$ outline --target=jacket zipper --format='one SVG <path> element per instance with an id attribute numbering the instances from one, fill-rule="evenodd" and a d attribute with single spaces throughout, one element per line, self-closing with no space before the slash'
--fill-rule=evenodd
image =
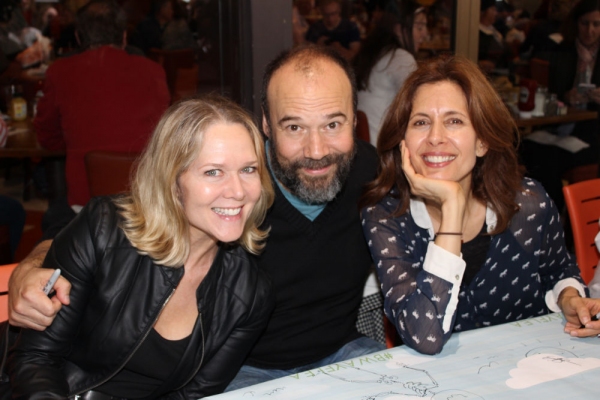
<path id="1" fill-rule="evenodd" d="M 202 339 L 202 353 L 200 362 L 198 366 L 193 372 L 186 382 L 184 384 L 174 390 L 179 390 L 186 386 L 196 375 L 199 371 L 202 366 L 204 357 L 205 355 L 205 339 L 203 327 L 202 317 L 202 313 L 200 311 L 199 315 L 200 323 L 200 328 Z"/>
<path id="2" fill-rule="evenodd" d="M 145 340 L 150 332 L 151 328 L 147 330 L 139 343 L 133 350 L 126 359 L 115 371 L 115 372 L 108 376 L 107 378 L 96 384 L 79 392 L 80 393 L 70 395 L 70 398 L 78 399 L 80 394 L 84 393 L 107 382 L 119 372 L 128 362 Z M 152 324 L 151 327 L 156 323 L 161 313 L 176 290 L 174 288 L 163 304 L 160 310 Z"/>

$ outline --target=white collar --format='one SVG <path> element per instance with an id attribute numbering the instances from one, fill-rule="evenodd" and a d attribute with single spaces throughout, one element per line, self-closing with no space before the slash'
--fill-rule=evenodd
<path id="1" fill-rule="evenodd" d="M 425 205 L 424 201 L 420 198 L 410 197 L 410 211 L 413 219 L 418 227 L 428 230 L 430 238 L 433 239 L 435 235 L 432 222 Z M 493 210 L 488 205 L 486 208 L 486 218 L 487 232 L 490 233 L 495 227 L 497 223 L 497 216 Z"/>

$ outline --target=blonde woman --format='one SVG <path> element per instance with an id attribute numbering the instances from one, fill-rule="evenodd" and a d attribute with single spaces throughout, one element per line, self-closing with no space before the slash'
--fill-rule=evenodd
<path id="1" fill-rule="evenodd" d="M 272 307 L 269 282 L 247 254 L 260 252 L 268 233 L 258 229 L 273 198 L 271 183 L 264 161 L 263 141 L 250 117 L 238 106 L 220 97 L 184 101 L 171 107 L 158 124 L 133 178 L 131 194 L 119 197 L 93 199 L 69 226 L 56 237 L 44 263 L 45 268 L 59 268 L 72 285 L 69 305 L 62 308 L 51 326 L 43 332 L 24 329 L 9 357 L 9 370 L 13 397 L 62 398 L 79 395 L 87 399 L 132 398 L 199 398 L 222 391 L 234 375 L 266 323 Z"/>

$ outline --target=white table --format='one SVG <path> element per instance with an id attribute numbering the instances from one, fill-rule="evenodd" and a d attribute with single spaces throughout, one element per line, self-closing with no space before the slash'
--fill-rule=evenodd
<path id="1" fill-rule="evenodd" d="M 211 397 L 218 400 L 235 399 L 354 399 L 358 400 L 401 399 L 505 399 L 515 400 L 520 399 L 535 400 L 540 399 L 600 399 L 600 338 L 595 337 L 582 339 L 571 338 L 563 332 L 563 319 L 561 314 L 553 314 L 522 321 L 465 332 L 453 335 L 440 354 L 435 356 L 425 356 L 403 346 L 253 386 Z"/>

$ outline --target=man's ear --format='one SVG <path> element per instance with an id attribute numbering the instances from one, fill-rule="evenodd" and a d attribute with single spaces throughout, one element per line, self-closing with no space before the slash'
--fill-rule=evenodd
<path id="1" fill-rule="evenodd" d="M 127 45 L 127 31 L 124 31 L 123 34 L 122 47 L 120 48 L 125 49 Z"/>
<path id="2" fill-rule="evenodd" d="M 269 139 L 271 138 L 271 134 L 268 121 L 265 113 L 263 109 L 262 122 L 262 126 L 263 132 Z"/>
<path id="3" fill-rule="evenodd" d="M 78 31 L 76 29 L 75 32 L 75 37 L 78 45 L 81 46 L 81 42 Z"/>

